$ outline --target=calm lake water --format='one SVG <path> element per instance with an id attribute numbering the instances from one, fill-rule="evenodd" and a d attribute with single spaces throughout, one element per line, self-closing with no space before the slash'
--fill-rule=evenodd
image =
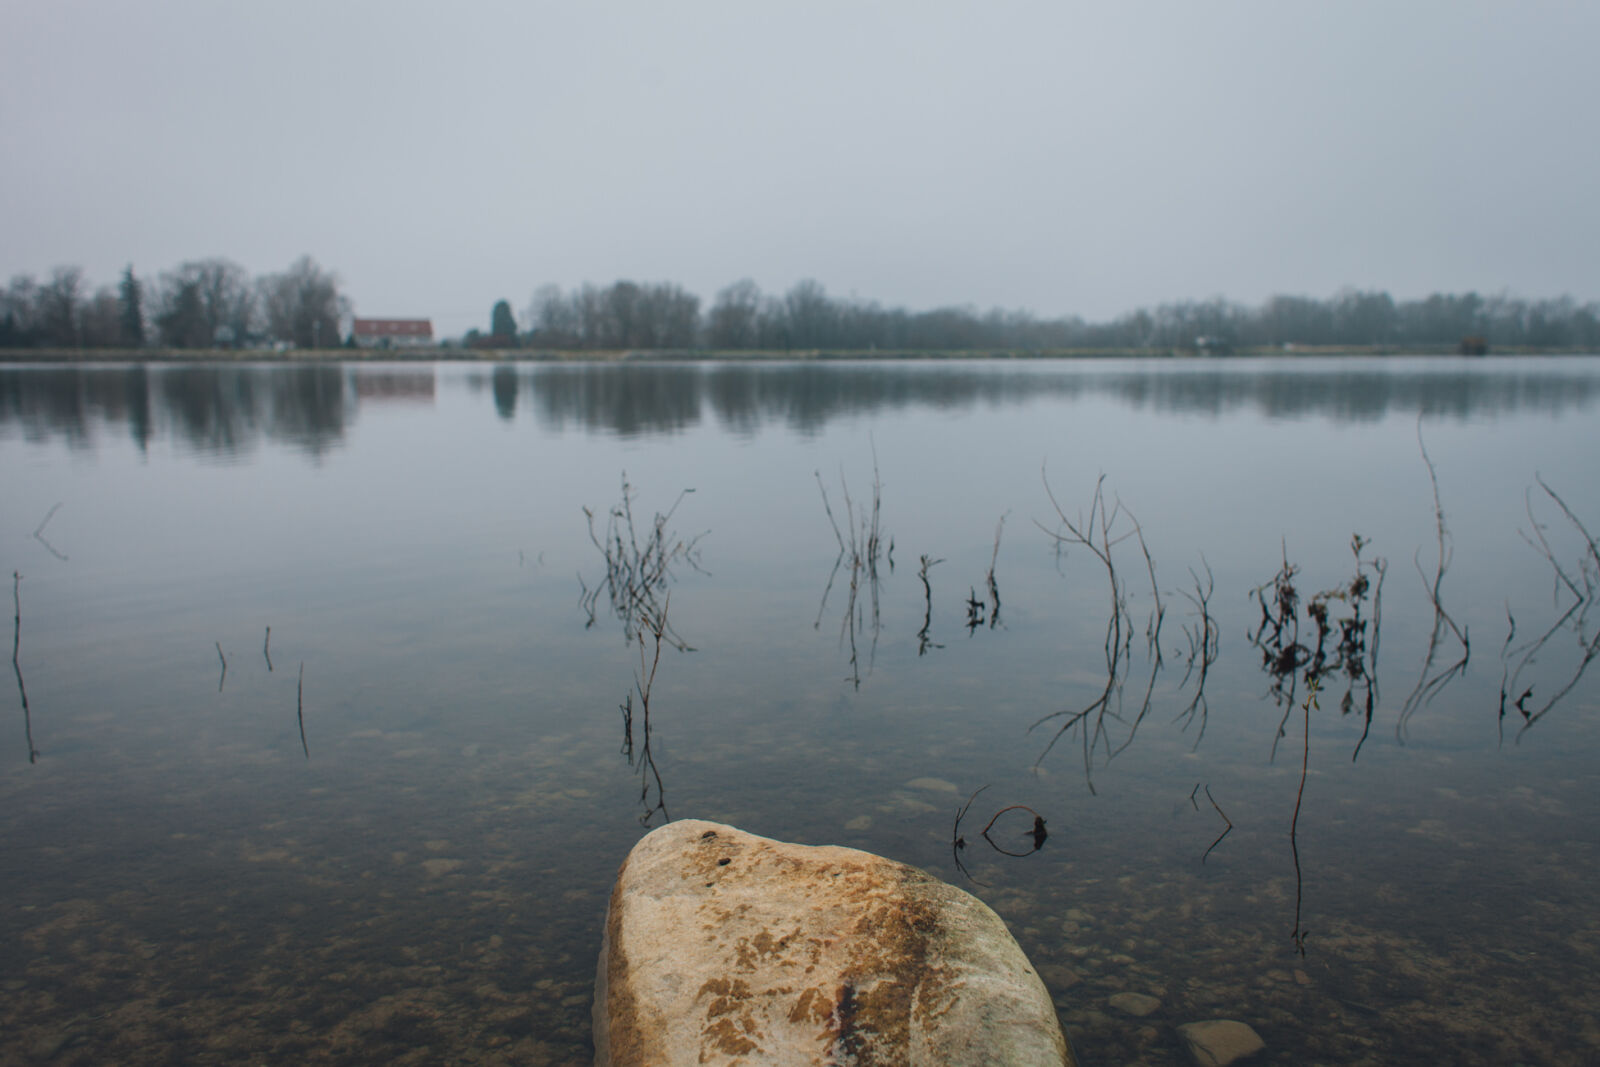
<path id="1" fill-rule="evenodd" d="M 0 562 L 20 605 L 14 679 L 0 734 L 0 1061 L 65 1063 L 586 1063 L 600 925 L 614 869 L 647 824 L 699 816 L 785 840 L 857 846 L 923 867 L 985 898 L 1039 966 L 1085 1063 L 1188 1063 L 1176 1025 L 1230 1017 L 1262 1034 L 1265 1063 L 1596 1063 L 1600 1055 L 1600 609 L 1600 556 L 1579 527 L 1600 533 L 1600 359 L 832 364 L 0 367 Z M 612 605 L 602 542 L 627 483 L 640 550 L 659 512 L 672 566 L 644 595 L 669 626 L 643 718 L 640 646 Z M 1107 1003 L 1122 990 L 1159 997 L 1154 1013 L 1134 1018 Z M 1293 566 L 1292 621 L 1278 617 L 1277 574 Z M 1329 620 L 1319 660 L 1315 608 Z"/>

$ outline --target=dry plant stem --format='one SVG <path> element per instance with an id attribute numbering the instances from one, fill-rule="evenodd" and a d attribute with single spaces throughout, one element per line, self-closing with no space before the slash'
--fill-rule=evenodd
<path id="1" fill-rule="evenodd" d="M 1301 920 L 1303 896 L 1303 879 L 1298 851 L 1297 832 L 1309 762 L 1309 734 L 1310 712 L 1317 704 L 1317 684 L 1314 679 L 1308 686 L 1308 691 L 1303 703 L 1304 719 L 1304 740 L 1302 768 L 1291 826 L 1291 846 L 1296 878 L 1296 893 L 1295 924 L 1291 936 L 1299 954 L 1304 957 L 1307 932 L 1302 926 Z"/>
<path id="2" fill-rule="evenodd" d="M 1199 613 L 1200 619 L 1192 631 L 1185 625 L 1184 630 L 1189 640 L 1190 650 L 1184 678 L 1179 688 L 1186 684 L 1198 658 L 1199 670 L 1194 697 L 1179 717 L 1185 731 L 1198 717 L 1199 727 L 1192 751 L 1197 750 L 1204 734 L 1208 718 L 1208 703 L 1205 697 L 1205 686 L 1210 668 L 1217 658 L 1220 647 L 1220 627 L 1209 612 L 1209 600 L 1214 590 L 1214 578 L 1209 565 L 1202 555 L 1202 564 L 1205 568 L 1206 578 L 1204 586 L 1191 567 L 1190 573 L 1195 585 L 1195 594 L 1183 593 Z"/>
<path id="3" fill-rule="evenodd" d="M 1223 819 L 1226 825 L 1224 831 L 1219 835 L 1202 856 L 1202 865 L 1204 865 L 1209 855 L 1234 828 L 1229 818 L 1217 803 L 1212 795 L 1208 784 L 1205 789 L 1208 799 L 1217 812 Z"/>
<path id="4" fill-rule="evenodd" d="M 851 672 L 849 679 L 859 690 L 862 674 L 857 640 L 858 630 L 867 629 L 871 634 L 868 662 L 868 674 L 875 662 L 876 647 L 881 630 L 880 585 L 877 563 L 882 552 L 881 515 L 881 484 L 874 445 L 873 454 L 873 496 L 870 512 L 863 512 L 858 526 L 855 506 L 842 467 L 840 473 L 841 489 L 845 504 L 847 539 L 836 520 L 819 473 L 814 471 L 828 517 L 840 549 L 824 591 L 814 628 L 818 628 L 837 574 L 848 564 L 849 575 L 848 596 L 839 639 L 841 648 L 848 646 Z M 870 624 L 866 614 L 867 602 L 862 600 L 863 582 L 866 587 L 871 613 Z"/>
<path id="5" fill-rule="evenodd" d="M 1006 517 L 1003 513 L 997 524 L 990 566 L 987 572 L 986 579 L 988 589 L 990 606 L 989 615 L 989 626 L 992 630 L 998 624 L 1001 604 L 995 573 L 1003 528 Z"/>
<path id="6" fill-rule="evenodd" d="M 1402 707 L 1396 723 L 1396 738 L 1403 742 L 1408 719 L 1424 704 L 1430 702 L 1451 681 L 1466 670 L 1470 657 L 1470 642 L 1466 631 L 1457 625 L 1444 608 L 1440 596 L 1442 581 L 1454 553 L 1445 522 L 1435 469 L 1423 442 L 1420 416 L 1417 431 L 1419 449 L 1428 471 L 1433 493 L 1436 522 L 1438 561 L 1431 583 L 1423 573 L 1425 586 L 1435 613 L 1429 645 L 1418 682 Z M 1430 678 L 1430 674 L 1447 626 L 1461 646 L 1461 658 Z M 1415 559 L 1419 574 L 1423 574 L 1419 557 Z"/>
<path id="7" fill-rule="evenodd" d="M 632 500 L 637 494 L 623 473 L 622 482 L 622 502 L 609 511 L 603 536 L 595 528 L 595 513 L 587 507 L 582 509 L 588 521 L 590 538 L 606 562 L 606 572 L 592 590 L 579 573 L 580 604 L 589 615 L 585 627 L 594 625 L 598 598 L 606 592 L 614 614 L 623 623 L 624 637 L 631 643 L 646 616 L 659 614 L 657 598 L 672 580 L 672 564 L 678 560 L 699 571 L 698 545 L 705 533 L 685 541 L 667 533 L 666 526 L 690 489 L 684 489 L 667 513 L 657 513 L 641 545 L 631 506 Z M 663 638 L 682 652 L 691 647 L 667 627 Z"/>
<path id="8" fill-rule="evenodd" d="M 1526 706 L 1533 696 L 1533 687 L 1526 688 L 1513 704 L 1525 719 L 1515 738 L 1519 744 L 1523 734 L 1574 689 L 1596 657 L 1600 657 L 1600 634 L 1591 640 L 1584 636 L 1589 613 L 1596 600 L 1595 587 L 1600 578 L 1600 549 L 1584 524 L 1551 487 L 1536 474 L 1537 482 L 1584 539 L 1585 547 L 1577 569 L 1583 583 L 1581 591 L 1557 560 L 1533 511 L 1531 492 L 1525 494 L 1530 524 L 1537 542 L 1523 535 L 1550 564 L 1557 577 L 1556 599 L 1559 604 L 1560 586 L 1564 585 L 1573 595 L 1573 601 L 1542 634 L 1510 653 L 1521 658 L 1507 680 L 1503 674 L 1500 711 L 1503 720 L 1507 698 L 1519 689 L 1522 671 L 1533 662 L 1558 633 L 1570 626 L 1575 631 L 1583 656 L 1571 678 L 1535 711 Z"/>
<path id="9" fill-rule="evenodd" d="M 218 640 L 216 647 L 221 663 L 221 674 L 219 678 L 219 693 L 222 692 L 227 670 L 227 662 L 220 646 L 220 642 Z"/>
<path id="10" fill-rule="evenodd" d="M 269 672 L 272 672 L 273 668 L 270 656 L 270 625 L 266 629 L 263 650 L 264 655 Z"/>
<path id="11" fill-rule="evenodd" d="M 1024 811 L 1034 816 L 1036 829 L 1042 833 L 1043 820 L 1037 811 L 1026 805 L 1018 804 L 1008 806 L 999 810 L 981 832 L 981 836 L 998 852 L 1008 856 L 1019 857 L 1030 855 L 1038 851 L 1042 843 L 1042 838 L 1036 838 L 1036 846 L 1026 852 L 1016 852 L 1005 848 L 996 843 L 990 836 L 990 832 L 1000 817 L 1011 811 Z"/>
<path id="12" fill-rule="evenodd" d="M 17 681 L 22 708 L 24 713 L 25 737 L 28 749 L 30 765 L 36 763 L 39 756 L 31 734 L 31 713 L 19 661 L 20 643 L 20 573 L 14 570 L 14 626 L 13 667 Z"/>
<path id="13" fill-rule="evenodd" d="M 297 686 L 297 720 L 304 756 L 309 761 L 309 750 L 305 730 L 303 714 L 303 686 L 304 666 L 302 661 L 299 665 L 299 672 Z"/>
<path id="14" fill-rule="evenodd" d="M 1133 525 L 1133 529 L 1146 563 L 1154 602 L 1154 606 L 1151 617 L 1147 625 L 1147 640 L 1150 652 L 1159 668 L 1162 661 L 1162 653 L 1159 641 L 1161 627 L 1164 620 L 1165 611 L 1155 573 L 1153 560 L 1142 532 L 1142 526 L 1130 510 L 1123 507 Z"/>
<path id="15" fill-rule="evenodd" d="M 929 648 L 940 648 L 944 646 L 934 643 L 930 637 L 931 619 L 931 585 L 927 574 L 931 567 L 943 562 L 943 559 L 932 560 L 924 553 L 920 558 L 919 577 L 924 587 L 925 599 L 924 617 L 921 629 L 917 632 L 919 656 L 925 654 Z"/>
<path id="16" fill-rule="evenodd" d="M 1123 510 L 1119 502 L 1107 505 L 1103 492 L 1104 474 L 1097 479 L 1088 517 L 1075 522 L 1068 518 L 1055 497 L 1042 466 L 1041 475 L 1045 490 L 1059 521 L 1057 530 L 1035 523 L 1055 540 L 1057 547 L 1076 545 L 1086 548 L 1101 564 L 1106 573 L 1111 611 L 1107 621 L 1104 648 L 1107 675 L 1105 687 L 1096 699 L 1076 711 L 1066 710 L 1043 716 L 1029 727 L 1030 731 L 1047 721 L 1060 720 L 1057 731 L 1033 765 L 1038 766 L 1064 734 L 1079 728 L 1086 782 L 1091 793 L 1095 792 L 1092 776 L 1092 760 L 1095 749 L 1104 744 L 1108 758 L 1113 755 L 1104 723 L 1126 673 L 1132 633 L 1125 596 L 1111 553 L 1115 545 L 1135 534 L 1133 530 L 1113 537 L 1112 531 Z"/>
<path id="17" fill-rule="evenodd" d="M 966 848 L 966 843 L 960 832 L 961 823 L 978 795 L 988 788 L 987 784 L 974 792 L 963 806 L 956 812 L 952 834 L 952 853 L 955 864 L 958 870 L 971 881 L 980 885 L 986 884 L 974 878 L 967 869 L 962 861 L 960 853 Z"/>

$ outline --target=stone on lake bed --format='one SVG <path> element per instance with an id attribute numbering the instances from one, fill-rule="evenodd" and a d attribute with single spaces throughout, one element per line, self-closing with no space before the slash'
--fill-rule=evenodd
<path id="1" fill-rule="evenodd" d="M 1178 1030 L 1185 1040 L 1195 1062 L 1203 1067 L 1222 1067 L 1261 1051 L 1266 1046 L 1258 1034 L 1247 1024 L 1231 1020 L 1209 1020 L 1179 1026 Z"/>
<path id="2" fill-rule="evenodd" d="M 1122 992 L 1110 996 L 1107 1001 L 1113 1008 L 1130 1015 L 1142 1017 L 1151 1014 L 1160 1008 L 1162 1002 L 1154 996 L 1133 992 Z"/>
<path id="3" fill-rule="evenodd" d="M 933 777 L 917 777 L 905 783 L 906 787 L 916 789 L 955 794 L 959 792 L 958 787 L 949 781 Z"/>
<path id="4" fill-rule="evenodd" d="M 717 823 L 680 820 L 642 837 L 624 861 L 612 893 L 596 978 L 594 1033 L 597 1065 L 862 1063 L 1072 1065 L 1073 1061 L 1045 986 L 999 917 L 977 898 L 918 869 L 856 849 L 782 843 Z"/>

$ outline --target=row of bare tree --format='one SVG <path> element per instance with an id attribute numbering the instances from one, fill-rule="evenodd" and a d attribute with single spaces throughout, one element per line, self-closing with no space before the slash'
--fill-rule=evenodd
<path id="1" fill-rule="evenodd" d="M 673 284 L 620 281 L 604 289 L 588 284 L 567 292 L 552 284 L 537 290 L 527 311 L 528 328 L 519 343 L 550 349 L 705 348 L 716 350 L 963 350 L 1148 349 L 1308 346 L 1456 346 L 1465 338 L 1482 338 L 1494 346 L 1600 350 L 1600 303 L 1579 304 L 1569 297 L 1531 302 L 1504 295 L 1435 294 L 1421 300 L 1397 302 L 1387 293 L 1346 289 L 1326 300 L 1300 296 L 1275 296 L 1256 308 L 1223 300 L 1172 303 L 1135 311 L 1106 323 L 1090 323 L 1077 316 L 1048 319 L 997 308 L 985 312 L 969 306 L 910 311 L 873 302 L 832 297 L 814 280 L 803 280 L 781 295 L 765 294 L 748 278 L 719 291 L 707 314 L 700 315 L 698 298 Z"/>
<path id="2" fill-rule="evenodd" d="M 283 272 L 252 278 L 241 266 L 223 258 L 194 259 L 160 275 L 150 290 L 129 265 L 115 288 L 106 285 L 92 291 L 80 267 L 58 267 L 42 282 L 27 274 L 15 276 L 0 293 L 0 347 L 103 348 L 139 348 L 151 343 L 173 348 L 260 347 L 281 344 L 302 348 L 334 347 L 341 342 L 340 321 L 349 308 L 335 275 L 320 268 L 312 258 L 304 255 Z"/>

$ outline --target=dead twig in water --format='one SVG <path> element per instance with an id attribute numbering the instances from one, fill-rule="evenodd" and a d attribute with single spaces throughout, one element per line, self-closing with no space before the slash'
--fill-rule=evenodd
<path id="1" fill-rule="evenodd" d="M 220 645 L 220 640 L 215 643 L 221 665 L 221 674 L 219 678 L 219 694 L 223 691 L 227 668 L 227 662 Z"/>
<path id="2" fill-rule="evenodd" d="M 269 673 L 274 669 L 270 657 L 270 625 L 266 629 L 263 651 Z"/>
<path id="3" fill-rule="evenodd" d="M 1191 567 L 1190 573 L 1195 586 L 1195 594 L 1181 591 L 1199 613 L 1199 620 L 1193 628 L 1185 624 L 1183 630 L 1189 642 L 1189 651 L 1184 678 L 1179 684 L 1180 691 L 1187 683 L 1198 659 L 1199 669 L 1194 696 L 1187 707 L 1177 716 L 1185 731 L 1198 719 L 1199 727 L 1192 751 L 1197 750 L 1205 732 L 1209 709 L 1205 694 L 1205 687 L 1210 668 L 1220 653 L 1220 627 L 1209 611 L 1209 600 L 1214 590 L 1214 578 L 1208 563 L 1202 555 L 1202 563 L 1207 577 L 1204 585 Z"/>
<path id="4" fill-rule="evenodd" d="M 651 694 L 668 628 L 666 614 L 670 601 L 670 592 L 664 601 L 659 615 L 641 617 L 642 629 L 636 634 L 641 666 L 635 677 L 635 688 L 640 698 L 640 712 L 642 723 L 642 744 L 638 753 L 638 768 L 641 780 L 640 803 L 647 806 L 653 781 L 656 799 L 654 805 L 649 805 L 639 819 L 641 826 L 649 827 L 656 814 L 660 813 L 665 821 L 671 821 L 665 802 L 663 781 L 652 751 Z M 631 766 L 634 762 L 632 727 L 632 691 L 624 709 L 625 749 Z M 653 656 L 647 661 L 645 633 L 649 633 L 653 639 Z"/>
<path id="5" fill-rule="evenodd" d="M 1440 596 L 1442 581 L 1453 556 L 1453 545 L 1445 523 L 1436 471 L 1423 441 L 1420 415 L 1416 429 L 1419 449 L 1427 469 L 1432 488 L 1436 522 L 1438 561 L 1431 583 L 1422 569 L 1419 551 L 1414 560 L 1434 609 L 1434 620 L 1428 648 L 1417 684 L 1402 707 L 1396 722 L 1396 738 L 1403 743 L 1405 739 L 1405 728 L 1411 716 L 1423 705 L 1432 701 L 1452 680 L 1465 672 L 1470 658 L 1470 641 L 1466 630 L 1458 625 L 1445 609 Z M 1447 627 L 1461 646 L 1461 658 L 1429 678 L 1430 673 Z"/>
<path id="6" fill-rule="evenodd" d="M 931 587 L 928 576 L 929 568 L 945 561 L 942 559 L 932 560 L 924 553 L 920 558 L 919 577 L 924 587 L 925 597 L 925 608 L 922 626 L 917 635 L 919 656 L 923 655 L 931 648 L 942 648 L 942 645 L 932 641 L 930 636 L 931 618 Z"/>
<path id="7" fill-rule="evenodd" d="M 1106 574 L 1111 610 L 1107 621 L 1104 645 L 1106 683 L 1097 698 L 1075 710 L 1065 710 L 1045 715 L 1029 726 L 1029 732 L 1046 722 L 1057 721 L 1057 730 L 1034 764 L 1036 768 L 1062 736 L 1079 729 L 1086 781 L 1092 795 L 1095 791 L 1092 776 L 1092 760 L 1095 749 L 1103 744 L 1108 758 L 1114 755 L 1104 722 L 1118 696 L 1127 671 L 1132 639 L 1132 628 L 1124 589 L 1113 558 L 1114 545 L 1140 534 L 1134 519 L 1135 530 L 1113 534 L 1123 510 L 1120 500 L 1107 504 L 1103 494 L 1104 474 L 1097 479 L 1087 519 L 1069 520 L 1055 497 L 1042 467 L 1044 488 L 1059 521 L 1055 530 L 1036 522 L 1055 541 L 1057 549 L 1072 545 L 1084 547 L 1099 561 Z"/>
<path id="8" fill-rule="evenodd" d="M 962 862 L 961 853 L 966 847 L 965 839 L 960 834 L 961 823 L 978 795 L 990 786 L 985 785 L 974 792 L 963 806 L 956 812 L 952 834 L 952 854 L 956 867 L 965 877 L 979 885 L 986 885 L 973 877 Z"/>
<path id="9" fill-rule="evenodd" d="M 859 522 L 842 467 L 839 473 L 846 514 L 846 533 L 842 532 L 833 512 L 819 471 L 814 471 L 827 515 L 840 547 L 823 594 L 814 628 L 819 628 L 835 579 L 841 570 L 848 569 L 849 579 L 847 603 L 840 631 L 840 645 L 849 649 L 850 681 L 859 690 L 862 678 L 857 640 L 858 630 L 868 630 L 871 635 L 867 669 L 869 675 L 875 662 L 876 647 L 881 630 L 879 560 L 883 553 L 883 537 L 881 529 L 881 480 L 874 444 L 873 449 L 873 491 L 870 511 L 863 509 Z M 863 585 L 868 597 L 862 599 Z M 870 621 L 866 615 L 870 603 Z"/>
<path id="10" fill-rule="evenodd" d="M 1302 768 L 1291 826 L 1291 846 L 1296 878 L 1296 893 L 1295 924 L 1291 936 L 1299 955 L 1305 957 L 1305 943 L 1308 933 L 1302 925 L 1303 878 L 1298 850 L 1297 831 L 1308 770 L 1310 711 L 1318 706 L 1317 700 L 1319 683 L 1314 677 L 1307 684 L 1307 692 L 1303 703 L 1304 719 L 1304 742 Z"/>
<path id="11" fill-rule="evenodd" d="M 704 574 L 699 561 L 699 543 L 706 533 L 684 540 L 666 528 L 682 501 L 693 489 L 683 489 L 668 512 L 656 514 L 641 543 L 631 505 L 637 494 L 623 473 L 621 502 L 608 512 L 603 534 L 596 529 L 594 511 L 584 506 L 590 538 L 606 563 L 605 575 L 591 589 L 579 573 L 580 605 L 587 613 L 586 627 L 594 625 L 598 598 L 606 592 L 614 615 L 622 622 L 625 639 L 631 644 L 647 618 L 660 615 L 658 599 L 674 579 L 673 567 L 679 561 Z M 663 638 L 680 651 L 692 651 L 691 647 L 668 627 Z"/>
<path id="12" fill-rule="evenodd" d="M 31 712 L 19 661 L 20 643 L 20 573 L 14 570 L 14 629 L 13 666 L 19 690 L 25 725 L 25 738 L 28 749 L 30 765 L 36 763 L 40 754 L 34 744 L 31 731 Z"/>
<path id="13" fill-rule="evenodd" d="M 1016 857 L 1024 857 L 1040 850 L 1048 836 L 1043 818 L 1028 805 L 1016 804 L 1000 809 L 991 819 L 980 834 L 995 850 L 1005 855 Z M 1014 852 L 1003 847 L 993 840 L 989 833 L 1003 814 L 1017 810 L 1024 811 L 1034 816 L 1032 829 L 1026 833 L 1032 838 L 1033 846 L 1025 852 Z"/>
<path id="14" fill-rule="evenodd" d="M 994 629 L 999 623 L 1001 602 L 995 574 L 1002 533 L 1006 515 L 1003 514 L 997 524 L 990 566 L 986 575 L 986 580 L 989 597 L 989 628 Z"/>

